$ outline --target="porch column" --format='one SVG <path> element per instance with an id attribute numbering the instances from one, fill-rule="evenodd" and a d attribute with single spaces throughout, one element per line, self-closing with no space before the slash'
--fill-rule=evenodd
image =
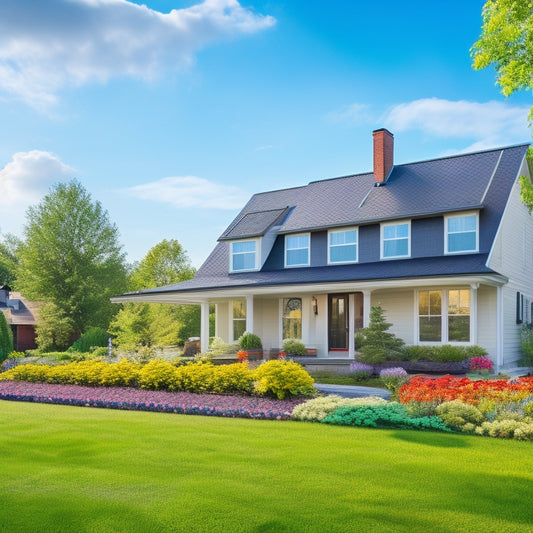
<path id="1" fill-rule="evenodd" d="M 497 286 L 497 312 L 496 335 L 496 352 L 496 372 L 500 371 L 504 364 L 503 351 L 504 314 L 503 307 L 503 286 Z"/>
<path id="2" fill-rule="evenodd" d="M 478 330 L 478 315 L 477 308 L 478 310 L 477 301 L 477 291 L 479 287 L 479 283 L 472 283 L 470 286 L 470 342 L 473 344 L 477 344 Z"/>
<path id="3" fill-rule="evenodd" d="M 363 295 L 363 327 L 368 327 L 369 325 L 370 320 L 371 298 L 371 292 L 373 291 L 368 290 L 364 290 L 362 291 Z"/>
<path id="4" fill-rule="evenodd" d="M 253 295 L 250 295 L 246 296 L 246 331 L 252 333 L 254 333 L 253 328 L 254 324 L 253 309 L 254 298 Z"/>
<path id="5" fill-rule="evenodd" d="M 354 359 L 355 357 L 354 339 L 355 329 L 354 318 L 355 320 L 355 296 L 352 292 L 349 295 L 349 311 L 348 316 L 350 317 L 349 324 L 349 330 L 348 335 L 349 333 L 348 346 L 348 355 L 349 359 Z"/>
<path id="6" fill-rule="evenodd" d="M 201 303 L 201 311 L 200 334 L 200 348 L 202 353 L 206 352 L 209 347 L 209 302 Z"/>

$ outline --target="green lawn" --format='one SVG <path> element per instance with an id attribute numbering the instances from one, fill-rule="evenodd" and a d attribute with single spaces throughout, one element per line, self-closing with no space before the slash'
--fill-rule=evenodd
<path id="1" fill-rule="evenodd" d="M 309 423 L 230 419 L 122 411 L 0 401 L 0 532 L 24 532 L 218 532 L 454 532 L 533 532 L 533 447 L 532 443 L 447 434 L 337 427 Z"/>

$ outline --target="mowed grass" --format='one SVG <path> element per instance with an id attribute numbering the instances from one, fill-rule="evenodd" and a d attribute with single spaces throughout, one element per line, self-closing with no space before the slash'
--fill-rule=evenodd
<path id="1" fill-rule="evenodd" d="M 533 532 L 533 444 L 468 436 L 418 432 L 337 427 L 299 422 L 263 421 L 123 411 L 0 401 L 0 532 L 23 532 L 322 532 Z"/>

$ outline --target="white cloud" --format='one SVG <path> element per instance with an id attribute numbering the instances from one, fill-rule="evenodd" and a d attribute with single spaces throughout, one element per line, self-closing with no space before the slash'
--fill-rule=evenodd
<path id="1" fill-rule="evenodd" d="M 497 145 L 519 142 L 529 139 L 529 133 L 527 121 L 529 106 L 515 106 L 502 102 L 492 101 L 484 103 L 465 101 L 453 101 L 436 98 L 426 98 L 396 105 L 385 115 L 384 120 L 385 125 L 394 132 L 410 130 L 420 130 L 429 135 L 446 138 L 471 139 L 475 142 L 466 150 L 488 148 Z"/>
<path id="2" fill-rule="evenodd" d="M 36 107 L 47 107 L 56 102 L 56 93 L 64 86 L 78 86 L 92 81 L 104 82 L 113 76 L 131 76 L 150 80 L 168 68 L 175 69 L 191 64 L 194 60 L 195 53 L 210 43 L 233 37 L 240 34 L 249 34 L 274 25 L 274 17 L 260 15 L 242 6 L 235 0 L 208 0 L 188 8 L 172 10 L 167 14 L 123 0 L 0 0 L 0 87 L 5 93 L 15 95 Z"/>
<path id="3" fill-rule="evenodd" d="M 371 108 L 366 104 L 355 103 L 344 107 L 342 110 L 329 112 L 326 116 L 326 119 L 332 122 L 342 122 L 361 123 L 365 123 L 371 120 L 369 109 Z"/>
<path id="4" fill-rule="evenodd" d="M 169 203 L 180 208 L 210 208 L 231 210 L 241 208 L 246 202 L 250 195 L 238 187 L 217 184 L 206 179 L 193 176 L 185 176 L 183 177 L 168 177 L 152 182 L 131 187 L 125 190 L 130 194 L 138 198 L 160 202 Z"/>
<path id="5" fill-rule="evenodd" d="M 33 150 L 28 152 L 19 152 L 13 155 L 12 161 L 0 169 L 0 231 L 5 232 L 18 232 L 22 225 L 27 207 L 40 201 L 42 197 L 53 183 L 74 178 L 75 170 L 61 161 L 56 155 L 46 151 Z"/>

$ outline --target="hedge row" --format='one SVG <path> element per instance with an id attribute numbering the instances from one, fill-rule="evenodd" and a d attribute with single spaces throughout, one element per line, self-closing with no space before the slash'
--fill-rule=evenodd
<path id="1" fill-rule="evenodd" d="M 136 387 L 148 390 L 182 391 L 195 393 L 240 394 L 271 396 L 281 399 L 296 396 L 312 396 L 315 392 L 313 385 L 313 380 L 302 366 L 292 361 L 273 360 L 264 363 L 255 370 L 249 369 L 246 363 L 217 366 L 210 363 L 199 362 L 178 366 L 163 360 L 153 360 L 145 365 L 124 360 L 117 363 L 110 363 L 99 361 L 84 361 L 55 366 L 26 364 L 19 366 L 0 374 L 0 380 L 7 380 L 93 386 Z"/>

